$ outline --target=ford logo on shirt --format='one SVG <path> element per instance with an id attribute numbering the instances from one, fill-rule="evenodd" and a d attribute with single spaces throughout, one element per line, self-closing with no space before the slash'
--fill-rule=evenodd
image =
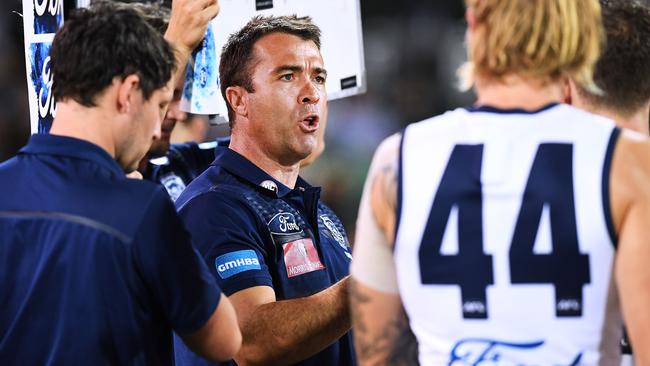
<path id="1" fill-rule="evenodd" d="M 271 233 L 277 235 L 284 235 L 299 234 L 303 232 L 303 231 L 297 223 L 295 217 L 292 213 L 286 212 L 280 212 L 271 218 L 267 225 Z"/>
<path id="2" fill-rule="evenodd" d="M 484 338 L 474 338 L 472 339 L 464 339 L 457 342 L 451 352 L 450 359 L 448 363 L 449 366 L 460 365 L 470 365 L 474 366 L 492 364 L 496 364 L 505 360 L 526 357 L 530 357 L 530 353 L 539 352 L 544 352 L 541 348 L 545 345 L 545 341 L 541 340 L 529 342 L 508 342 Z M 566 359 L 558 364 L 573 366 L 580 364 L 583 353 L 579 352 L 569 364 Z"/>

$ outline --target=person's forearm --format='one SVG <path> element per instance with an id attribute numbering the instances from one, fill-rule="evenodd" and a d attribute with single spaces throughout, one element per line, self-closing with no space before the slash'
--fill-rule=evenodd
<path id="1" fill-rule="evenodd" d="M 173 46 L 176 63 L 176 67 L 173 72 L 171 80 L 172 80 L 174 86 L 179 79 L 184 77 L 186 69 L 186 66 L 189 61 L 191 54 L 193 50 L 188 48 L 176 39 L 174 34 L 169 34 L 168 31 L 165 35 L 165 39 Z"/>
<path id="2" fill-rule="evenodd" d="M 240 366 L 249 365 L 283 365 L 296 363 L 309 357 L 319 352 L 345 334 L 350 328 L 350 316 L 348 304 L 348 279 L 346 278 L 327 289 L 308 297 L 274 302 L 262 305 L 251 315 L 250 320 L 242 326 L 243 346 L 235 359 Z"/>

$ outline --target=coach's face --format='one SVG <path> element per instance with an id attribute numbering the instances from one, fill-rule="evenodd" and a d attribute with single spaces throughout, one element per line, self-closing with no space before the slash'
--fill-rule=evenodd
<path id="1" fill-rule="evenodd" d="M 248 122 L 250 123 L 249 136 L 268 156 L 283 165 L 293 165 L 308 156 L 317 146 L 317 132 L 327 114 L 327 99 L 325 86 L 326 74 L 320 52 L 315 43 L 304 40 L 296 36 L 284 33 L 273 33 L 263 37 L 255 43 L 252 64 L 254 68 L 251 72 L 254 92 L 247 95 Z"/>

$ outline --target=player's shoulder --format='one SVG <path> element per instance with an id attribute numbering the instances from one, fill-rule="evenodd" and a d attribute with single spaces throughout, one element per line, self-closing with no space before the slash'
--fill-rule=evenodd
<path id="1" fill-rule="evenodd" d="M 384 139 L 379 145 L 376 150 L 375 157 L 376 160 L 390 160 L 396 158 L 400 148 L 404 132 L 403 130 Z"/>
<path id="2" fill-rule="evenodd" d="M 621 129 L 614 148 L 614 152 L 612 164 L 612 176 L 615 178 L 620 178 L 626 188 L 641 192 L 645 192 L 650 184 L 650 139 L 649 137 L 630 130 Z"/>
<path id="3" fill-rule="evenodd" d="M 646 136 L 627 130 L 622 130 L 615 142 L 609 178 L 610 203 L 615 227 L 620 230 L 620 226 L 630 209 L 635 206 L 642 207 L 650 206 L 650 163 L 650 139 Z"/>
<path id="4" fill-rule="evenodd" d="M 415 122 L 409 124 L 403 132 L 411 134 L 418 134 L 424 131 L 432 129 L 449 128 L 454 126 L 459 122 L 467 118 L 470 113 L 467 108 L 455 108 L 457 109 L 450 110 L 438 115 L 434 116 Z"/>

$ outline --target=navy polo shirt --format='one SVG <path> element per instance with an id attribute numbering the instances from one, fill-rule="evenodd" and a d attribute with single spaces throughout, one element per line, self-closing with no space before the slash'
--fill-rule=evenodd
<path id="1" fill-rule="evenodd" d="M 351 258 L 349 243 L 341 222 L 331 209 L 320 201 L 320 188 L 311 186 L 299 177 L 295 190 L 287 187 L 229 148 L 217 147 L 215 161 L 205 172 L 191 183 L 176 202 L 176 206 L 182 219 L 191 233 L 198 250 L 203 256 L 219 285 L 227 295 L 255 286 L 272 286 L 278 300 L 290 299 L 308 296 L 326 289 L 348 275 Z M 349 332 L 324 350 L 298 365 L 355 365 L 352 336 Z M 181 345 L 176 348 L 176 361 L 178 366 L 206 364 Z"/>
<path id="2" fill-rule="evenodd" d="M 193 247 L 165 191 L 153 183 L 127 179 L 119 166 L 104 150 L 86 141 L 56 135 L 34 135 L 17 156 L 0 165 L 0 348 L 0 365 L 173 365 L 172 329 L 181 334 L 193 333 L 204 325 L 219 304 L 220 290 L 200 257 Z"/>
<path id="3" fill-rule="evenodd" d="M 211 164 L 215 157 L 215 146 L 228 146 L 230 141 L 230 136 L 217 138 L 215 141 L 198 144 L 195 142 L 188 142 L 176 144 L 172 144 L 165 156 L 149 160 L 146 169 L 143 173 L 143 178 L 160 184 L 164 186 L 172 200 L 175 201 L 190 182 L 202 173 Z"/>

